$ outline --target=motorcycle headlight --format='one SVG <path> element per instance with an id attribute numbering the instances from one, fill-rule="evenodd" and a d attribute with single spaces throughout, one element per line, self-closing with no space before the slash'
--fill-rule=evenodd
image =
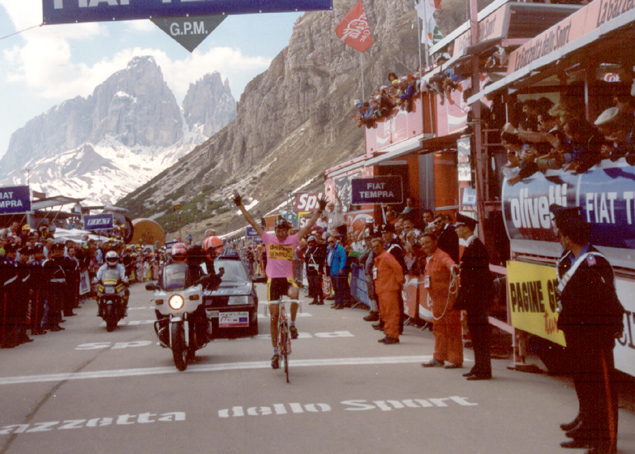
<path id="1" fill-rule="evenodd" d="M 249 304 L 249 297 L 245 295 L 246 296 L 230 296 L 228 300 L 228 305 L 245 305 Z"/>
<path id="2" fill-rule="evenodd" d="M 171 309 L 176 310 L 177 310 L 181 309 L 184 305 L 184 299 L 181 295 L 175 294 L 169 298 L 168 303 Z"/>

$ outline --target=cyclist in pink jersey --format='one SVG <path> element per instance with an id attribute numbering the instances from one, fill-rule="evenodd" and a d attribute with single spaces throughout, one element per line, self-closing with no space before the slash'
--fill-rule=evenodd
<path id="1" fill-rule="evenodd" d="M 246 220 L 257 232 L 266 248 L 267 260 L 266 272 L 267 276 L 267 301 L 277 301 L 285 294 L 291 299 L 296 301 L 299 297 L 299 291 L 298 284 L 294 281 L 293 254 L 296 247 L 316 222 L 326 207 L 327 199 L 323 198 L 318 201 L 319 208 L 301 230 L 296 234 L 289 236 L 290 225 L 285 219 L 279 219 L 276 223 L 274 236 L 265 232 L 261 226 L 245 208 L 242 203 L 242 196 L 235 190 L 233 201 L 239 208 Z M 277 304 L 270 304 L 269 308 L 271 316 L 270 323 L 271 337 L 274 353 L 272 360 L 272 368 L 279 369 L 279 353 L 277 348 L 278 326 L 278 319 L 279 309 Z M 298 307 L 298 303 L 291 303 L 291 325 L 289 329 L 292 339 L 298 338 L 298 332 L 295 323 Z"/>

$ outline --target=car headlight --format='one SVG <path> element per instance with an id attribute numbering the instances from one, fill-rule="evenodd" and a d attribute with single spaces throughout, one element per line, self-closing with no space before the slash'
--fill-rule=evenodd
<path id="1" fill-rule="evenodd" d="M 176 310 L 177 310 L 181 309 L 184 305 L 184 299 L 181 295 L 175 294 L 169 298 L 168 303 L 171 309 Z"/>
<path id="2" fill-rule="evenodd" d="M 228 305 L 246 305 L 249 303 L 249 299 L 246 295 L 244 296 L 230 296 L 228 300 Z"/>

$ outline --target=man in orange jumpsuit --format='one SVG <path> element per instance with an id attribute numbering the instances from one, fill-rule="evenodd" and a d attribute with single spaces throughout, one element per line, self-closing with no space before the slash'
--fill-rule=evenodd
<path id="1" fill-rule="evenodd" d="M 424 276 L 424 286 L 428 292 L 428 296 L 432 301 L 432 310 L 434 318 L 433 331 L 435 338 L 435 345 L 433 359 L 421 365 L 424 367 L 443 367 L 450 369 L 462 367 L 463 359 L 462 331 L 461 327 L 460 312 L 453 309 L 457 288 L 450 289 L 452 279 L 451 271 L 457 265 L 448 254 L 438 247 L 437 238 L 434 234 L 425 233 L 420 240 L 422 248 L 427 255 Z"/>
<path id="2" fill-rule="evenodd" d="M 386 251 L 382 240 L 378 238 L 374 238 L 371 242 L 371 246 L 375 255 L 373 271 L 373 278 L 375 286 L 375 291 L 378 297 L 378 301 L 381 318 L 384 323 L 384 329 L 386 337 L 377 341 L 386 344 L 394 344 L 399 343 L 399 324 L 400 320 L 399 301 L 399 293 L 405 281 L 402 268 L 394 256 Z"/>

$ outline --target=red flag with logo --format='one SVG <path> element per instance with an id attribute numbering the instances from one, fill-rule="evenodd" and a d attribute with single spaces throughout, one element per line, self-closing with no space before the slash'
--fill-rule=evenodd
<path id="1" fill-rule="evenodd" d="M 344 18 L 335 29 L 335 34 L 349 46 L 360 52 L 364 52 L 374 44 L 369 26 L 363 6 L 362 0 L 359 0 L 355 6 Z"/>

